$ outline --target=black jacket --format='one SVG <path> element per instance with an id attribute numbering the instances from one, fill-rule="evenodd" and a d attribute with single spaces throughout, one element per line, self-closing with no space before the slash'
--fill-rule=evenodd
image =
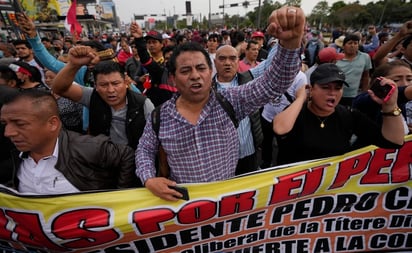
<path id="1" fill-rule="evenodd" d="M 146 123 L 144 110 L 144 106 L 146 97 L 136 93 L 128 90 L 126 95 L 127 99 L 126 129 L 125 130 L 128 141 L 128 145 L 134 149 L 136 149 L 139 140 L 143 132 Z M 89 133 L 94 136 L 101 134 L 108 136 L 110 136 L 110 130 L 112 118 L 112 115 L 110 107 L 99 95 L 94 89 L 90 102 L 89 113 L 90 117 L 89 124 Z"/>
<path id="2" fill-rule="evenodd" d="M 177 90 L 174 86 L 169 79 L 169 72 L 167 68 L 164 64 L 160 64 L 154 61 L 148 52 L 146 47 L 146 43 L 144 38 L 136 38 L 135 41 L 135 45 L 138 51 L 141 63 L 150 75 L 152 87 L 146 91 L 146 96 L 151 100 L 155 107 L 159 106 L 166 101 L 170 99 Z M 144 90 L 140 86 L 139 89 Z"/>
<path id="3" fill-rule="evenodd" d="M 5 129 L 4 125 L 0 124 L 0 184 L 6 183 L 10 181 L 12 176 L 12 168 L 13 170 L 11 155 L 10 151 L 15 147 L 8 138 L 4 136 Z M 0 85 L 0 110 L 4 102 L 10 97 L 19 92 L 18 89 L 12 88 L 5 86 Z"/>
<path id="4" fill-rule="evenodd" d="M 135 174 L 134 150 L 125 145 L 118 145 L 111 142 L 109 137 L 102 135 L 97 136 L 83 135 L 75 132 L 62 129 L 59 135 L 59 146 L 58 159 L 55 168 L 63 174 L 68 181 L 81 191 L 98 190 L 105 190 L 123 188 L 141 187 L 142 185 L 140 181 Z M 16 174 L 22 160 L 19 156 L 19 152 L 14 149 L 13 156 L 14 165 L 13 176 L 13 180 L 8 186 L 17 189 L 19 183 Z"/>

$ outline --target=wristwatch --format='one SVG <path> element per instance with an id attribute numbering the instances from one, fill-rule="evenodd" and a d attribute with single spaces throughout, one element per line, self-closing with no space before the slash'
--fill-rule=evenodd
<path id="1" fill-rule="evenodd" d="M 387 112 L 385 112 L 381 111 L 383 117 L 384 116 L 400 116 L 402 111 L 399 107 L 396 107 L 393 111 Z"/>

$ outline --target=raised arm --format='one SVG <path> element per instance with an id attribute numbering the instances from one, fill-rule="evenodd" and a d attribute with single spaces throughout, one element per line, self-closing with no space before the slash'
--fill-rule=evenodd
<path id="1" fill-rule="evenodd" d="M 386 62 L 387 60 L 386 58 L 389 53 L 407 36 L 412 34 L 412 21 L 407 21 L 409 22 L 405 22 L 398 33 L 394 35 L 394 37 L 387 42 L 381 45 L 374 55 L 373 60 L 375 64 L 375 66 L 378 66 Z"/>
<path id="2" fill-rule="evenodd" d="M 273 120 L 273 130 L 276 134 L 281 135 L 286 134 L 291 131 L 302 108 L 306 100 L 307 94 L 307 86 L 303 85 L 297 90 L 296 95 L 296 99 L 286 109 L 275 116 Z"/>
<path id="3" fill-rule="evenodd" d="M 52 89 L 55 93 L 59 95 L 70 99 L 77 102 L 81 99 L 82 95 L 82 89 L 80 86 L 73 84 L 74 77 L 78 70 L 83 66 L 97 63 L 99 60 L 99 58 L 95 52 L 91 47 L 85 46 L 77 46 L 69 50 L 69 58 L 68 62 L 64 68 L 57 74 L 53 81 Z"/>
<path id="4" fill-rule="evenodd" d="M 273 36 L 279 39 L 279 43 L 286 49 L 293 49 L 300 48 L 303 35 L 304 28 L 305 22 L 305 16 L 301 8 L 283 7 L 273 12 L 269 18 L 269 25 L 266 31 Z"/>
<path id="5" fill-rule="evenodd" d="M 58 60 L 52 55 L 48 51 L 41 42 L 40 38 L 37 33 L 35 25 L 26 14 L 22 13 L 16 13 L 17 17 L 19 21 L 19 28 L 27 35 L 27 40 L 30 44 L 35 55 L 42 65 L 53 72 L 58 73 L 66 64 Z M 81 67 L 78 72 L 74 74 L 74 79 L 78 84 L 84 85 L 84 76 L 86 72 L 87 68 L 85 67 Z"/>
<path id="6" fill-rule="evenodd" d="M 398 89 L 395 89 L 395 91 L 387 102 L 383 102 L 383 100 L 379 98 L 369 89 L 368 92 L 372 99 L 377 103 L 381 104 L 382 108 L 382 112 L 383 120 L 382 127 L 381 131 L 384 138 L 396 144 L 401 145 L 404 143 L 404 129 L 403 118 L 401 114 L 395 116 L 392 112 L 399 108 L 397 103 L 398 93 Z M 391 80 L 383 78 L 380 84 L 389 83 L 387 82 L 393 83 L 395 86 L 396 84 Z"/>
<path id="7" fill-rule="evenodd" d="M 142 64 L 148 71 L 152 79 L 152 83 L 156 84 L 160 84 L 161 82 L 162 75 L 164 71 L 164 67 L 155 62 L 148 52 L 146 47 L 146 43 L 143 37 L 143 32 L 141 28 L 136 22 L 132 22 L 131 26 L 130 27 L 130 33 L 134 38 L 134 42 L 140 58 L 140 60 Z"/>
<path id="8" fill-rule="evenodd" d="M 270 35 L 279 38 L 280 43 L 275 46 L 273 57 L 268 58 L 269 63 L 268 66 L 260 76 L 256 76 L 257 70 L 253 74 L 255 79 L 237 89 L 229 89 L 225 92 L 230 93 L 227 97 L 234 107 L 238 119 L 242 119 L 258 108 L 280 96 L 291 86 L 301 66 L 300 52 L 301 48 L 301 43 L 304 32 L 305 16 L 303 12 L 300 8 L 288 6 L 273 11 L 269 19 L 269 25 L 267 31 Z"/>

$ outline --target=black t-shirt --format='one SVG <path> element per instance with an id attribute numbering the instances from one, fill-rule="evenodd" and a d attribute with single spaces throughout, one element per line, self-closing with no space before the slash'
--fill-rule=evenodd
<path id="1" fill-rule="evenodd" d="M 364 140 L 364 143 L 373 144 L 381 147 L 392 148 L 398 148 L 399 146 L 384 139 L 381 133 L 381 127 L 360 112 L 356 110 L 351 111 L 340 105 L 337 106 L 334 113 L 327 117 L 319 117 L 315 115 L 309 110 L 305 104 L 298 117 L 291 131 L 284 135 L 276 136 L 279 148 L 278 159 L 278 164 L 284 164 L 333 156 L 341 155 L 352 150 L 351 140 L 354 134 Z M 324 127 L 320 127 L 322 122 Z"/>

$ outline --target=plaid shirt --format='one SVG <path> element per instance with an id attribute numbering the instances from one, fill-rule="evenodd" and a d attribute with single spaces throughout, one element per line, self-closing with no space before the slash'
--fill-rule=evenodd
<path id="1" fill-rule="evenodd" d="M 136 151 L 136 173 L 144 184 L 148 178 L 156 177 L 155 162 L 155 157 L 158 151 L 159 139 L 165 151 L 170 169 L 170 179 L 180 183 L 194 183 L 224 180 L 234 176 L 239 156 L 239 143 L 237 131 L 227 113 L 216 99 L 215 93 L 211 91 L 209 100 L 203 109 L 196 125 L 190 123 L 177 112 L 176 103 L 179 93 L 163 104 L 160 114 L 160 127 L 158 139 L 152 127 L 151 120 L 148 120 Z M 263 75 L 244 85 L 224 90 L 220 93 L 232 104 L 239 121 L 254 111 L 285 92 L 292 83 L 301 66 L 299 49 L 289 50 L 279 47 L 268 70 Z"/>

